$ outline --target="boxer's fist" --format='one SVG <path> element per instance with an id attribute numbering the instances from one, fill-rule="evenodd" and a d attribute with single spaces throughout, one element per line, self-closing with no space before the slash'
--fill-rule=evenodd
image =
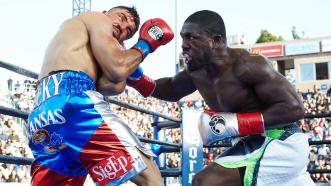
<path id="1" fill-rule="evenodd" d="M 264 132 L 264 128 L 263 117 L 260 112 L 248 113 L 229 113 L 210 111 L 211 110 L 202 112 L 200 117 L 198 126 L 200 135 L 202 139 L 204 145 L 208 146 L 216 142 L 224 139 L 233 137 L 250 135 L 255 134 L 260 134 Z"/>
<path id="2" fill-rule="evenodd" d="M 160 45 L 164 45 L 171 41 L 173 39 L 174 35 L 173 31 L 171 29 L 165 21 L 159 18 L 154 18 L 156 19 L 151 19 L 146 21 L 141 27 L 140 31 L 139 32 L 140 36 L 139 39 L 146 41 L 149 45 L 151 49 L 151 52 L 155 51 Z"/>
<path id="3" fill-rule="evenodd" d="M 235 114 L 229 113 L 222 113 L 222 115 L 212 111 L 204 111 L 201 115 L 200 117 L 198 126 L 200 135 L 204 145 L 208 146 L 211 145 L 216 142 L 228 138 L 238 136 L 238 131 L 236 122 L 236 118 Z"/>
<path id="4" fill-rule="evenodd" d="M 171 41 L 173 39 L 174 35 L 173 31 L 165 21 L 159 18 L 156 18 L 148 20 L 141 26 L 139 33 L 139 39 L 137 43 L 132 47 L 137 50 L 141 53 L 143 59 L 150 53 L 155 51 L 159 46 L 164 45 Z"/>

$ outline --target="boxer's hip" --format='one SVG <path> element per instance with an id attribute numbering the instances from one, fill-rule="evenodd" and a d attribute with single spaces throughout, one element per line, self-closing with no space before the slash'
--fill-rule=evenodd
<path id="1" fill-rule="evenodd" d="M 306 160 L 308 156 L 308 140 L 296 123 L 291 123 L 285 127 L 276 129 L 267 130 L 265 135 L 253 135 L 241 138 L 240 140 L 215 160 L 215 163 L 228 168 L 238 168 L 245 167 L 245 174 L 243 179 L 244 185 L 277 185 L 277 183 L 286 183 L 281 185 L 292 185 L 287 183 L 291 183 L 295 181 L 297 174 L 306 171 Z"/>

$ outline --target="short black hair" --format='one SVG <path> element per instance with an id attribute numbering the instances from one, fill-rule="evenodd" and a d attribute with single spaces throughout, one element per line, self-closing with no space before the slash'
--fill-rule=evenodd
<path id="1" fill-rule="evenodd" d="M 210 34 L 216 35 L 220 35 L 222 37 L 226 38 L 226 31 L 223 19 L 222 18 L 218 13 L 208 10 L 200 10 L 202 11 L 198 11 L 190 15 L 185 21 L 186 24 L 186 22 L 195 23 L 201 26 L 201 28 L 205 31 Z"/>
<path id="2" fill-rule="evenodd" d="M 136 7 L 132 6 L 134 7 L 121 6 L 118 6 L 114 7 L 107 11 L 110 12 L 112 10 L 117 8 L 121 9 L 125 9 L 125 10 L 129 11 L 129 13 L 133 16 L 135 25 L 136 25 L 136 29 L 133 31 L 135 32 L 137 31 L 140 25 L 140 17 L 137 11 Z"/>

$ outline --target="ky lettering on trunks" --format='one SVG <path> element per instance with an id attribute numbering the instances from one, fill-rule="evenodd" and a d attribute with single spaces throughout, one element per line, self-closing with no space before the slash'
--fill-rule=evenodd
<path id="1" fill-rule="evenodd" d="M 39 85 L 37 90 L 36 95 L 35 107 L 39 106 L 41 104 L 46 100 L 50 98 L 59 94 L 59 86 L 62 80 L 63 76 L 65 72 L 60 72 L 62 73 L 58 73 L 48 76 L 47 77 L 42 79 Z"/>
<path id="2" fill-rule="evenodd" d="M 44 110 L 40 112 L 35 112 L 29 116 L 29 133 L 30 135 L 47 126 L 55 124 L 64 124 L 66 123 L 66 119 L 63 115 L 63 113 L 62 109 L 58 108 L 49 108 L 49 110 Z M 63 76 L 65 72 L 62 72 L 60 73 L 53 74 L 42 79 L 39 84 L 37 89 L 34 108 L 35 107 L 36 108 L 50 98 L 59 94 L 60 93 L 59 88 L 63 78 Z"/>

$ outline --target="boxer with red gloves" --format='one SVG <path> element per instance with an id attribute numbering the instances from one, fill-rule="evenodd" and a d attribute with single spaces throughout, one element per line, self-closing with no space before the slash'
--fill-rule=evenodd
<path id="1" fill-rule="evenodd" d="M 82 13 L 67 20 L 63 23 L 47 49 L 39 75 L 39 82 L 34 107 L 29 116 L 27 127 L 27 132 L 29 136 L 29 144 L 35 159 L 31 167 L 31 186 L 56 185 L 83 186 L 88 173 L 96 185 L 121 185 L 129 180 L 138 185 L 162 186 L 164 182 L 158 167 L 153 163 L 154 154 L 142 144 L 128 125 L 113 112 L 103 96 L 116 95 L 125 90 L 127 77 L 131 74 L 130 79 L 144 83 L 146 79 L 138 68 L 137 72 L 133 73 L 148 53 L 155 51 L 158 47 L 167 43 L 173 38 L 173 33 L 168 25 L 162 20 L 158 18 L 149 20 L 141 27 L 139 40 L 133 49 L 124 49 L 124 41 L 130 38 L 138 31 L 140 20 L 138 13 L 134 7 L 117 6 L 103 12 L 90 12 Z M 51 114 L 54 120 L 50 121 L 39 118 L 46 113 Z M 153 88 L 147 91 L 144 95 L 150 94 Z M 51 143 L 55 141 L 59 143 Z"/>

